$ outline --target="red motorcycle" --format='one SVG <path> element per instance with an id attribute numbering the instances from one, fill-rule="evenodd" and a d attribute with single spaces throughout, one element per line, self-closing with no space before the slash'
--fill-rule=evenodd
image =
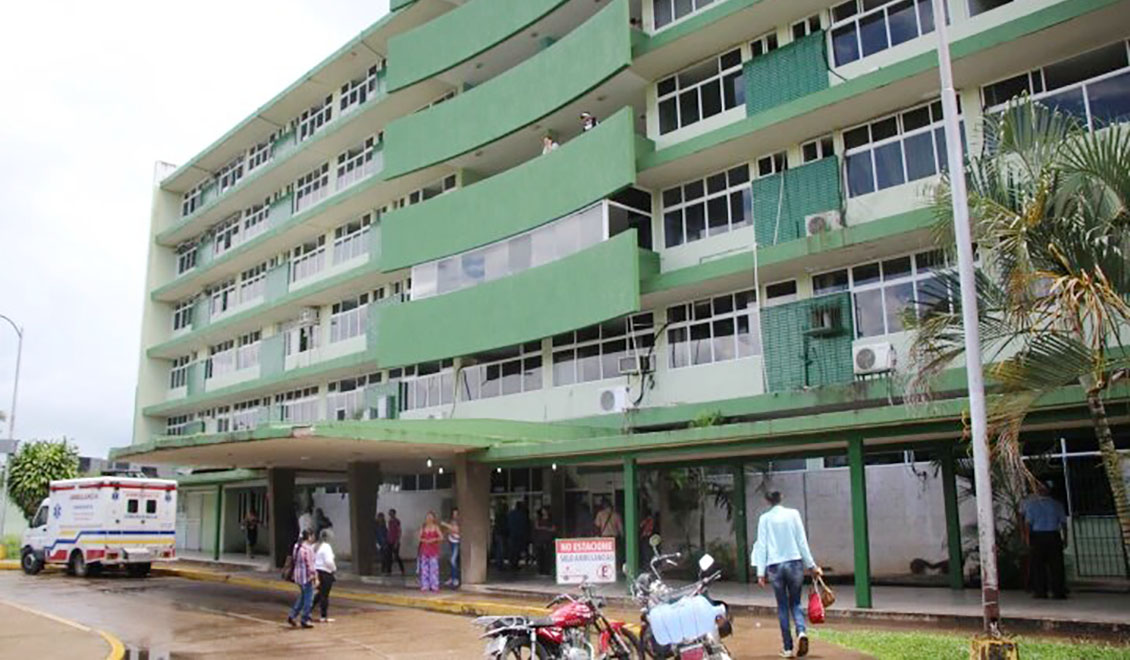
<path id="1" fill-rule="evenodd" d="M 580 598 L 565 594 L 559 595 L 547 604 L 547 608 L 557 607 L 546 618 L 533 618 L 521 616 L 479 617 L 474 623 L 486 629 L 482 637 L 490 638 L 484 655 L 493 660 L 633 660 L 643 658 L 638 638 L 619 621 L 610 620 L 603 614 L 604 600 L 594 594 L 590 585 L 582 584 Z M 590 641 L 596 632 L 596 646 Z"/>

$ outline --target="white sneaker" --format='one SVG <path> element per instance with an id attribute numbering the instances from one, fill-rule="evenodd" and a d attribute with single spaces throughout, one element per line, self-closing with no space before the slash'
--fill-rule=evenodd
<path id="1" fill-rule="evenodd" d="M 796 657 L 802 657 L 807 655 L 809 651 L 809 640 L 806 633 L 800 633 L 797 640 Z"/>
<path id="2" fill-rule="evenodd" d="M 782 650 L 779 655 L 779 657 L 784 658 L 795 658 L 796 656 L 793 650 Z"/>

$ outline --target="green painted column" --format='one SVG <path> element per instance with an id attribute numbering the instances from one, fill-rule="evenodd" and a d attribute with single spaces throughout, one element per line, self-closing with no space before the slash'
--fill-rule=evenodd
<path id="1" fill-rule="evenodd" d="M 215 504 L 215 533 L 213 553 L 213 559 L 217 561 L 221 558 L 222 543 L 223 499 L 223 485 L 217 485 Z"/>
<path id="2" fill-rule="evenodd" d="M 750 582 L 750 570 L 747 517 L 746 489 L 744 464 L 740 463 L 733 467 L 733 477 L 734 481 L 732 493 L 733 511 L 733 522 L 735 535 L 737 560 L 737 579 L 741 582 Z"/>
<path id="3" fill-rule="evenodd" d="M 635 459 L 627 456 L 624 460 L 624 478 L 623 482 L 624 494 L 624 517 L 625 553 L 624 562 L 627 566 L 629 579 L 636 577 L 639 560 L 639 521 L 638 509 L 639 505 L 637 464 Z"/>
<path id="4" fill-rule="evenodd" d="M 850 474 L 854 554 L 854 577 L 856 606 L 860 608 L 872 608 L 869 538 L 868 529 L 866 482 L 863 439 L 859 436 L 849 440 L 848 451 Z"/>
<path id="5" fill-rule="evenodd" d="M 964 561 L 963 556 L 955 468 L 955 460 L 952 444 L 946 444 L 939 448 L 942 469 L 943 495 L 945 510 L 948 544 L 949 582 L 952 589 L 964 589 L 963 571 Z"/>

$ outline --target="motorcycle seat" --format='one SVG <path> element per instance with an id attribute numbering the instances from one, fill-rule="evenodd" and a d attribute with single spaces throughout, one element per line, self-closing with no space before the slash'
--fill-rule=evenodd
<path id="1" fill-rule="evenodd" d="M 558 627 L 558 625 L 551 617 L 541 617 L 539 618 L 535 618 L 529 619 L 529 626 L 535 628 L 549 628 Z"/>

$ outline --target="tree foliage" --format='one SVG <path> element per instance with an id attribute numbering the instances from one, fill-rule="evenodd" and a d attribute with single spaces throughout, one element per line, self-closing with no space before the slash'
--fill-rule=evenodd
<path id="1" fill-rule="evenodd" d="M 73 478 L 78 477 L 79 458 L 77 448 L 64 439 L 59 441 L 31 441 L 22 444 L 18 452 L 11 457 L 9 465 L 10 472 L 8 478 L 8 496 L 17 504 L 30 524 L 40 503 L 49 493 L 49 483 L 54 480 Z"/>

